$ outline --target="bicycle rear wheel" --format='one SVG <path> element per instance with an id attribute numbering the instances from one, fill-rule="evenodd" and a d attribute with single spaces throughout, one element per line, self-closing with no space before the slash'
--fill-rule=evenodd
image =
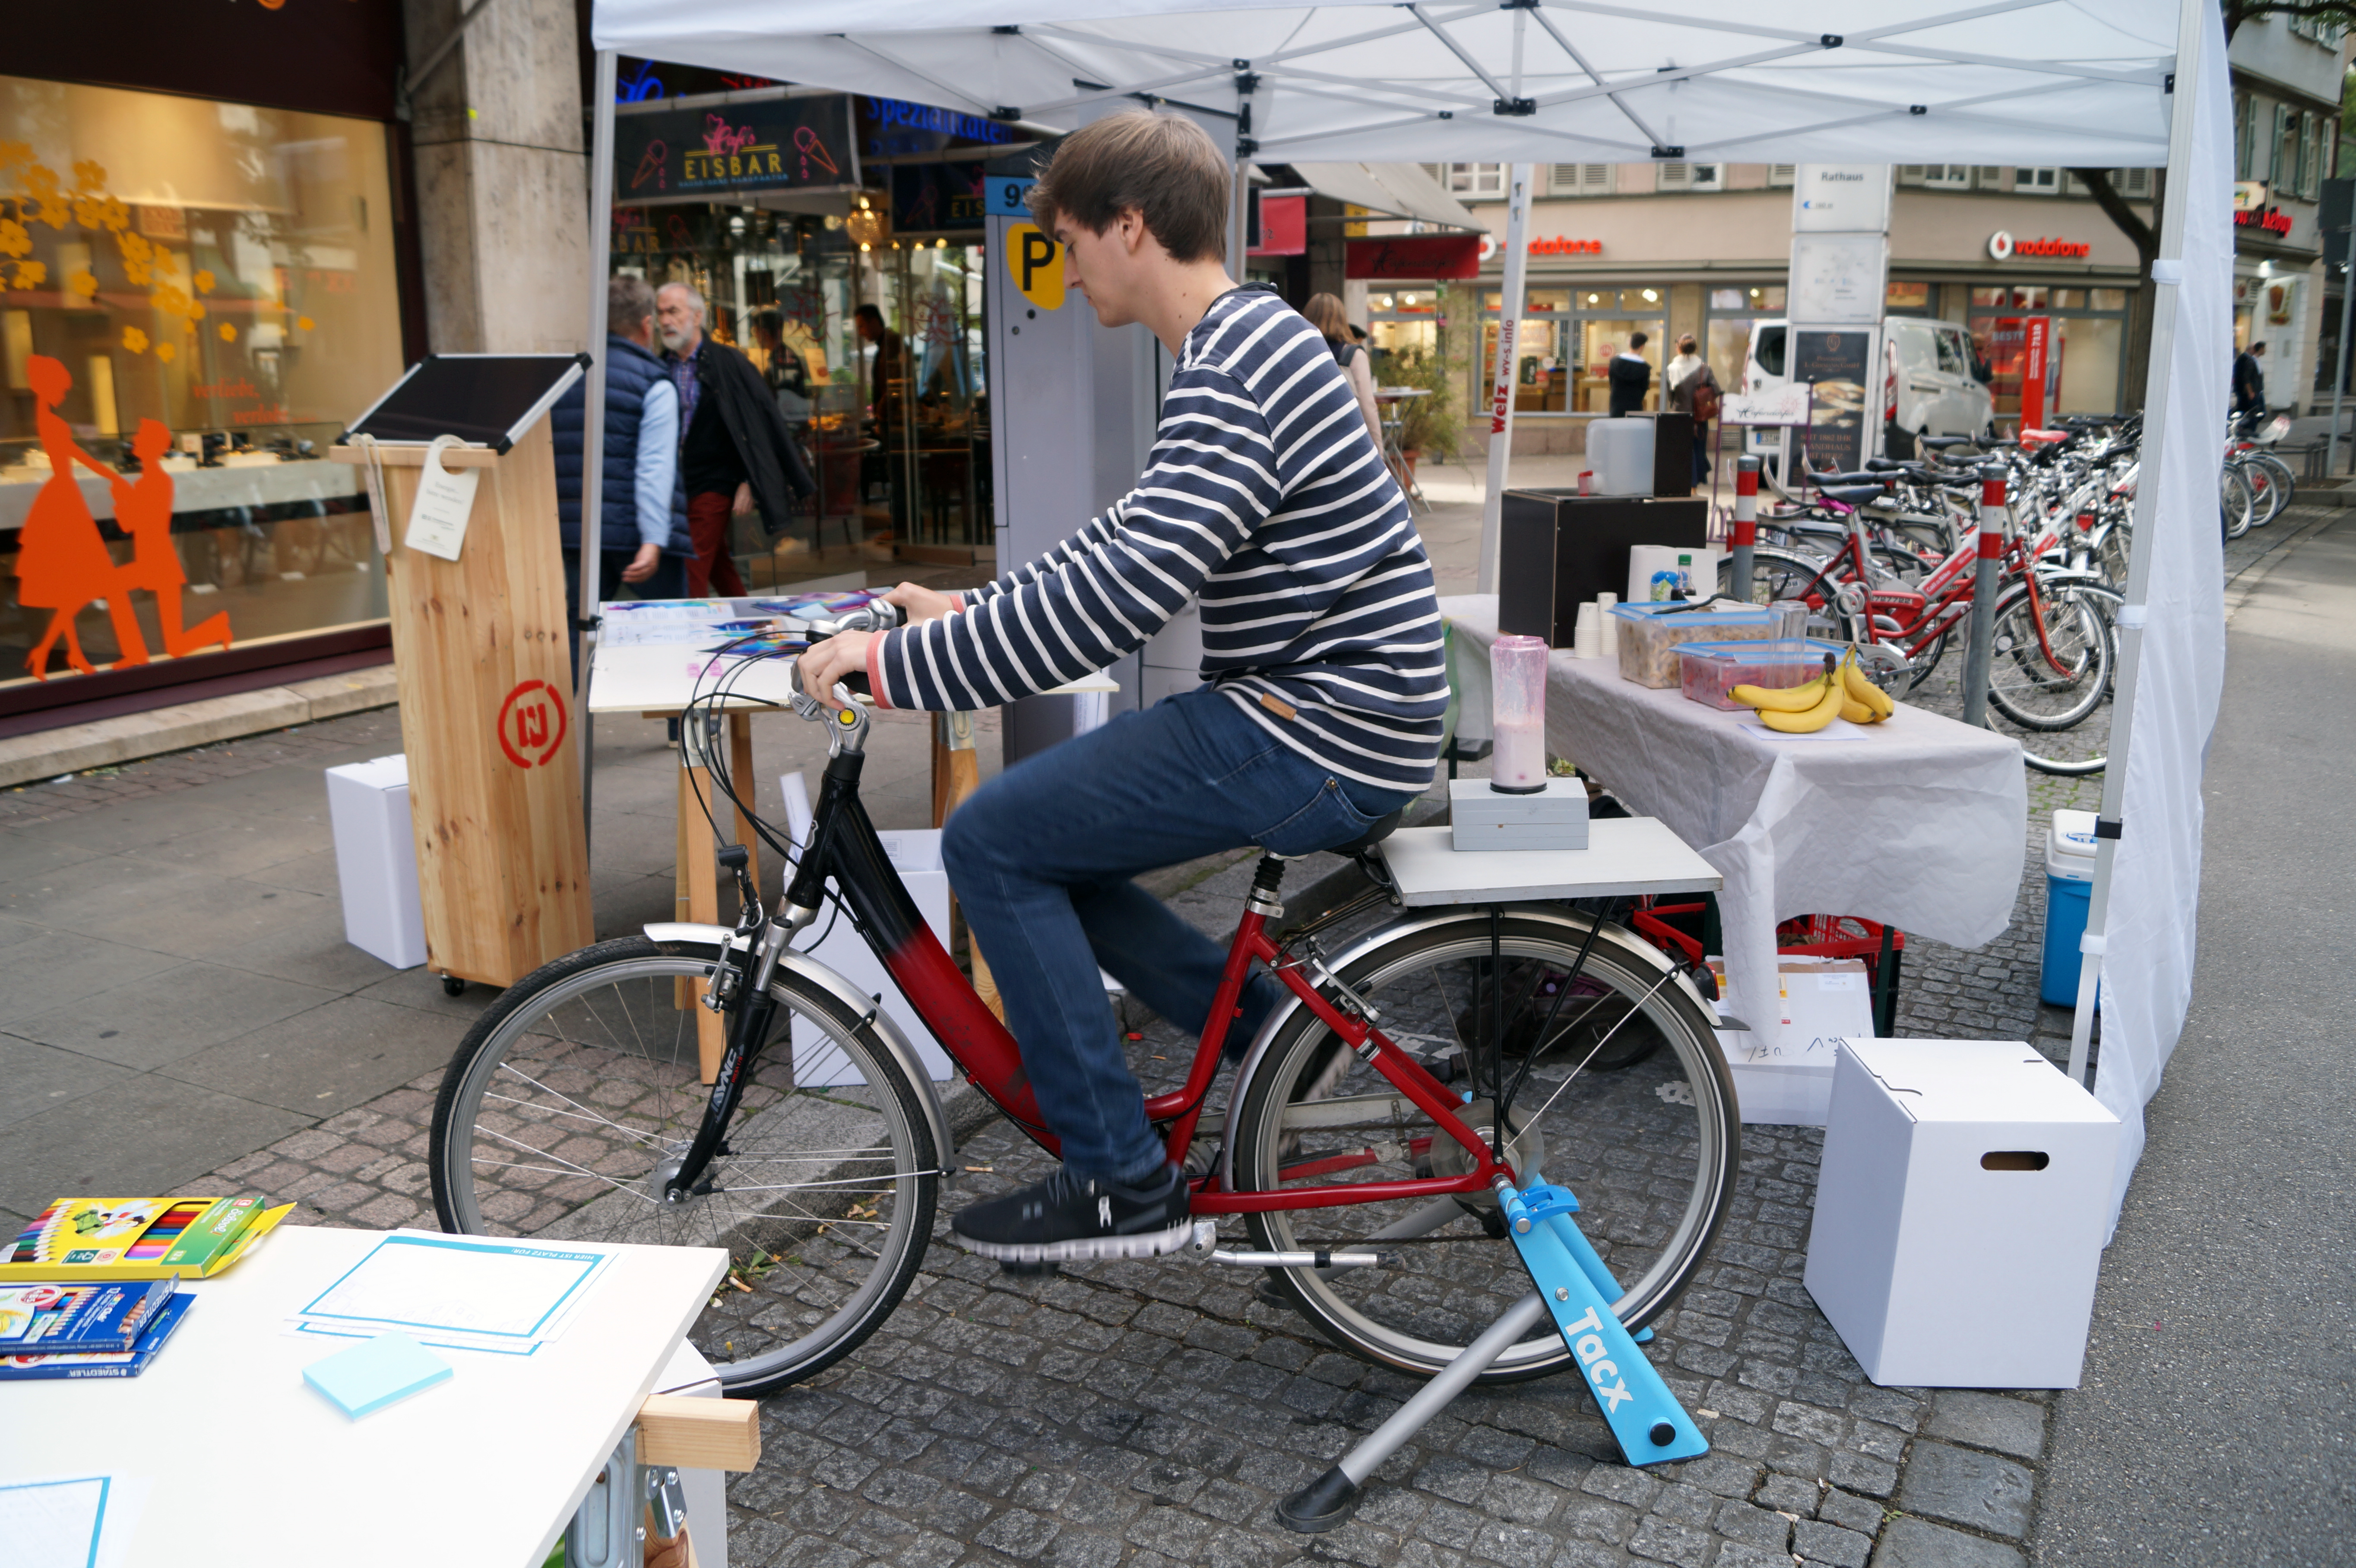
<path id="1" fill-rule="evenodd" d="M 1507 1110 L 1508 1156 L 1526 1182 L 1537 1176 L 1571 1189 L 1582 1204 L 1576 1221 L 1622 1285 L 1615 1310 L 1633 1329 L 1672 1304 L 1701 1265 L 1732 1195 L 1740 1134 L 1734 1090 L 1706 1012 L 1665 968 L 1657 953 L 1619 927 L 1605 925 L 1576 981 L 1565 987 L 1590 918 L 1562 910 L 1516 907 L 1498 922 L 1507 1083 L 1528 1060 L 1529 1076 Z M 1422 1376 L 1438 1371 L 1530 1286 L 1492 1197 L 1486 1193 L 1247 1214 L 1255 1244 L 1273 1250 L 1348 1246 L 1397 1251 L 1396 1267 L 1270 1270 L 1272 1280 L 1330 1339 L 1355 1355 Z M 1279 1022 L 1238 1095 L 1229 1152 L 1237 1191 L 1403 1179 L 1470 1170 L 1469 1156 L 1302 1007 Z M 1372 933 L 1331 965 L 1344 982 L 1381 1010 L 1378 1026 L 1393 1042 L 1430 1058 L 1483 1038 L 1495 980 L 1487 913 L 1467 911 L 1408 919 Z M 1506 1382 L 1558 1371 L 1568 1353 L 1551 1327 L 1505 1351 L 1483 1380 Z M 1496 1125 L 1486 1095 L 1467 1105 L 1467 1125 L 1478 1131 Z M 1337 1060 L 1347 1069 L 1329 1085 L 1324 1077 Z"/>
<path id="2" fill-rule="evenodd" d="M 809 1377 L 855 1349 L 898 1304 L 928 1244 L 938 1190 L 938 1157 L 917 1091 L 859 1016 L 829 993 L 781 969 L 771 990 L 780 1007 L 702 1193 L 675 1205 L 663 1200 L 664 1181 L 698 1131 L 709 1092 L 699 1083 L 696 1019 L 717 948 L 631 938 L 605 943 L 551 963 L 509 989 L 462 1040 L 437 1097 L 429 1155 L 436 1210 L 444 1231 L 511 1237 L 726 1248 L 730 1273 L 688 1334 L 731 1394 L 751 1397 Z"/>
<path id="3" fill-rule="evenodd" d="M 2033 600 L 2025 583 L 2000 596 L 1996 612 L 1989 663 L 1989 702 L 2008 720 L 2030 731 L 2059 731 L 2072 728 L 2092 713 L 2108 690 L 2113 657 L 2110 626 L 2096 602 L 2074 586 L 2043 586 Z"/>
<path id="4" fill-rule="evenodd" d="M 2243 456 L 2243 473 L 2250 478 L 2250 493 L 2257 501 L 2257 515 L 2250 518 L 2250 528 L 2263 528 L 2280 517 L 2299 485 L 2298 476 L 2290 475 L 2290 465 L 2271 452 L 2257 450 Z"/>

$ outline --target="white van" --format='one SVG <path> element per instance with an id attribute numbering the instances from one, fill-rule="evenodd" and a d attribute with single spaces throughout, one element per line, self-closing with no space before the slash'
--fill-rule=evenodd
<path id="1" fill-rule="evenodd" d="M 1883 321 L 1883 455 L 1904 458 L 1915 455 L 1915 435 L 1985 436 L 1991 429 L 1994 401 L 1987 383 L 1977 377 L 1968 330 L 1958 323 L 1893 316 Z M 1746 392 L 1781 386 L 1786 379 L 1787 323 L 1783 319 L 1754 322 L 1745 368 Z M 1780 445 L 1777 432 L 1753 432 L 1752 449 Z"/>

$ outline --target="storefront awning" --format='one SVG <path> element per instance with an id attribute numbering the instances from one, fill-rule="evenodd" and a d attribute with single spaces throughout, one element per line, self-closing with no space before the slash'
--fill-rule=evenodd
<path id="1" fill-rule="evenodd" d="M 1297 163 L 1290 165 L 1300 178 L 1313 193 L 1369 209 L 1371 213 L 1475 231 L 1482 227 L 1471 213 L 1419 165 L 1410 163 Z"/>

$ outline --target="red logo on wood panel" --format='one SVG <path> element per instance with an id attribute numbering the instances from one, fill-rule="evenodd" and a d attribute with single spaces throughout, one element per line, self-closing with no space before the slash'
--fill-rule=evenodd
<path id="1" fill-rule="evenodd" d="M 535 678 L 520 683 L 506 697 L 499 713 L 498 730 L 499 742 L 508 758 L 519 767 L 528 768 L 546 763 L 553 758 L 567 731 L 567 710 L 562 693 L 546 681 Z"/>

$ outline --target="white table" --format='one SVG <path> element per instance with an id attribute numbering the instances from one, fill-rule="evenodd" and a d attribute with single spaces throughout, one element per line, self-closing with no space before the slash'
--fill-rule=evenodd
<path id="1" fill-rule="evenodd" d="M 186 1320 L 142 1377 L 119 1381 L 12 1382 L 0 1398 L 0 1478 L 102 1474 L 146 1486 L 124 1563 L 192 1568 L 332 1563 L 339 1568 L 458 1562 L 490 1568 L 539 1568 L 723 1275 L 727 1256 L 721 1250 L 626 1246 L 561 1338 L 529 1360 L 448 1350 L 452 1379 L 356 1422 L 303 1382 L 302 1370 L 338 1347 L 283 1333 L 284 1319 L 365 1254 L 383 1232 L 282 1226 L 225 1275 L 181 1286 L 197 1298 Z"/>
<path id="2" fill-rule="evenodd" d="M 1777 1037 L 1775 924 L 1812 913 L 1856 915 L 1963 948 L 1980 946 L 2007 928 L 2019 888 L 2026 837 L 2026 780 L 2018 743 L 1901 703 L 1892 719 L 1866 730 L 1851 727 L 1839 738 L 1776 738 L 1750 718 L 1687 700 L 1678 689 L 1647 689 L 1620 677 L 1616 659 L 1580 660 L 1558 649 L 1548 659 L 1547 748 L 1602 781 L 1630 809 L 1659 819 L 1725 877 L 1719 897 L 1732 1010 L 1750 1023 L 1760 1044 Z M 1451 627 L 1451 678 L 1459 691 L 1461 732 L 1482 736 L 1489 728 L 1488 645 L 1495 637 L 1495 597 L 1469 594 L 1440 601 Z"/>

